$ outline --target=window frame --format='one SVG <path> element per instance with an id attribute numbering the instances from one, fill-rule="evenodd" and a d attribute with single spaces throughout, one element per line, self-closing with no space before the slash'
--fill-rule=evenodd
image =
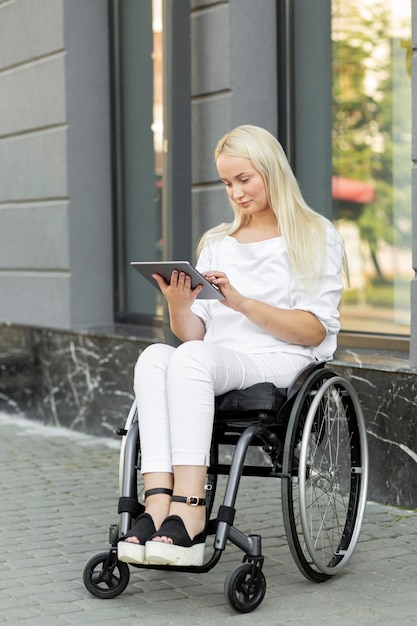
<path id="1" fill-rule="evenodd" d="M 190 0 L 163 0 L 163 97 L 164 125 L 163 186 L 162 201 L 163 259 L 191 259 L 192 232 L 191 205 L 191 79 Z M 164 324 L 163 316 L 151 315 L 127 310 L 127 284 L 125 260 L 125 242 L 126 226 L 124 208 L 123 173 L 123 135 L 120 60 L 120 0 L 108 0 L 111 131 L 111 156 L 113 223 L 113 255 L 114 297 L 113 301 L 115 322 L 149 326 L 160 326 Z"/>

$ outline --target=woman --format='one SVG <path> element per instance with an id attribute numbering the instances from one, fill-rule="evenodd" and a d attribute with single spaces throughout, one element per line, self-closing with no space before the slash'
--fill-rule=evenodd
<path id="1" fill-rule="evenodd" d="M 259 382 L 271 382 L 280 387 L 288 387 L 303 368 L 313 361 L 330 359 L 336 347 L 336 336 L 340 328 L 338 306 L 342 290 L 343 242 L 332 224 L 306 205 L 280 144 L 269 132 L 246 124 L 237 128 L 220 139 L 215 152 L 216 165 L 234 212 L 234 221 L 208 231 L 200 243 L 197 267 L 226 297 L 222 301 L 196 300 L 201 287 L 191 288 L 190 277 L 174 271 L 169 285 L 159 275 L 155 277 L 167 301 L 172 331 L 183 343 L 177 348 L 161 344 L 152 345 L 141 354 L 135 368 L 134 386 L 138 410 L 146 509 L 118 547 L 119 559 L 129 562 L 186 565 L 203 564 L 206 517 L 204 490 L 212 432 L 215 396 L 234 389 L 242 389 Z"/>

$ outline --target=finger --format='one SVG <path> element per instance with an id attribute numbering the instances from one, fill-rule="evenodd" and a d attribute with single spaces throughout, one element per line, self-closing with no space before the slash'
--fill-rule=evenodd
<path id="1" fill-rule="evenodd" d="M 197 297 L 199 293 L 200 293 L 203 288 L 203 286 L 202 285 L 198 285 L 193 289 L 191 289 L 191 293 L 196 297 Z"/>
<path id="2" fill-rule="evenodd" d="M 211 280 L 212 284 L 213 284 L 219 287 L 225 286 L 229 284 L 227 277 L 225 277 L 217 276 L 217 277 Z"/>
<path id="3" fill-rule="evenodd" d="M 165 289 L 168 285 L 164 278 L 160 275 L 156 274 L 153 274 L 152 276 L 157 283 L 161 290 Z"/>
<path id="4" fill-rule="evenodd" d="M 180 272 L 177 277 L 177 286 L 181 289 L 189 289 L 191 290 L 192 281 L 191 276 L 187 274 L 184 272 Z"/>
<path id="5" fill-rule="evenodd" d="M 170 280 L 170 285 L 174 287 L 177 286 L 179 277 L 179 273 L 177 270 L 173 270 Z"/>
<path id="6" fill-rule="evenodd" d="M 209 270 L 211 271 L 203 272 L 203 276 L 207 278 L 224 277 L 226 277 L 226 273 L 215 270 Z"/>

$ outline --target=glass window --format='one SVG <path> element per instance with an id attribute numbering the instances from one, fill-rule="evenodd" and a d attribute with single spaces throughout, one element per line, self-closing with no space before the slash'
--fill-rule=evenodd
<path id="1" fill-rule="evenodd" d="M 411 7 L 410 0 L 332 0 L 332 57 L 333 71 L 332 94 L 332 193 L 333 217 L 345 240 L 350 272 L 350 284 L 346 286 L 341 307 L 342 330 L 403 335 L 410 333 L 410 281 L 413 275 L 411 252 Z"/>
<path id="2" fill-rule="evenodd" d="M 116 263 L 116 319 L 120 321 L 148 321 L 162 314 L 160 293 L 134 270 L 130 266 L 131 261 L 143 261 L 160 260 L 162 256 L 162 145 L 163 141 L 162 70 L 162 0 L 113 0 L 114 108 L 116 211 L 115 227 L 117 256 Z"/>

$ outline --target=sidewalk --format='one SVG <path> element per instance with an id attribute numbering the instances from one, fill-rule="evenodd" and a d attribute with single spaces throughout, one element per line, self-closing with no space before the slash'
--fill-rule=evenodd
<path id="1" fill-rule="evenodd" d="M 206 575 L 132 569 L 129 585 L 121 595 L 111 600 L 102 600 L 92 597 L 82 583 L 82 572 L 87 559 L 107 548 L 108 526 L 117 521 L 119 440 L 95 438 L 66 430 L 46 427 L 31 421 L 0 413 L 0 624 L 35 626 L 139 624 L 147 626 L 235 624 L 265 626 L 301 625 L 320 626 L 387 625 L 399 620 L 403 624 L 415 624 L 417 619 L 417 512 L 369 503 L 357 551 L 345 571 L 323 584 L 315 584 L 306 580 L 297 569 L 288 549 L 281 517 L 279 481 L 271 479 L 242 478 L 236 523 L 242 530 L 262 533 L 267 591 L 263 603 L 252 614 L 237 614 L 223 597 L 223 585 L 228 572 L 242 560 L 241 551 L 229 546 L 218 565 Z"/>

